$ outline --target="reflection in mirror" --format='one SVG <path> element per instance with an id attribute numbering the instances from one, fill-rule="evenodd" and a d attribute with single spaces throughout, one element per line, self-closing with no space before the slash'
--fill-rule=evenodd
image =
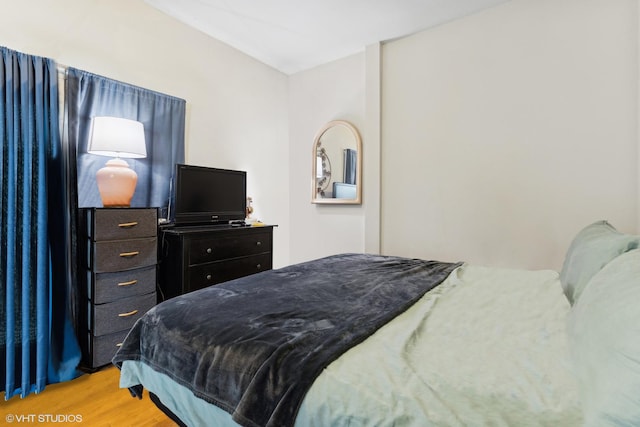
<path id="1" fill-rule="evenodd" d="M 337 120 L 327 123 L 318 133 L 314 141 L 313 151 L 312 176 L 312 203 L 353 204 L 361 204 L 361 159 L 362 145 L 360 136 L 356 128 L 346 121 Z"/>
<path id="2" fill-rule="evenodd" d="M 331 165 L 329 157 L 324 147 L 321 146 L 321 141 L 318 141 L 316 148 L 316 193 L 321 196 L 325 197 L 327 189 L 331 181 Z"/>

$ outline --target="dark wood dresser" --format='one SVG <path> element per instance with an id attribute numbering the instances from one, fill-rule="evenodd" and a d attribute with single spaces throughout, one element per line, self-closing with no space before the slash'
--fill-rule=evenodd
<path id="1" fill-rule="evenodd" d="M 274 226 L 246 227 L 216 226 L 190 226 L 188 227 L 174 227 L 161 229 L 160 234 L 159 300 L 165 300 L 182 294 L 244 276 L 272 269 L 273 233 Z"/>
<path id="2" fill-rule="evenodd" d="M 79 339 L 83 354 L 82 367 L 90 371 L 110 363 L 120 344 L 136 320 L 156 304 L 157 247 L 157 210 L 153 208 L 90 208 L 80 210 L 79 226 L 80 234 L 78 243 L 81 303 L 79 310 Z"/>

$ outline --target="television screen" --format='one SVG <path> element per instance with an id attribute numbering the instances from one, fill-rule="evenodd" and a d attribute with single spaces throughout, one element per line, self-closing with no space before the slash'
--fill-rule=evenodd
<path id="1" fill-rule="evenodd" d="M 222 169 L 182 164 L 177 164 L 174 187 L 175 191 L 174 220 L 176 225 L 187 224 L 228 223 L 234 221 L 241 221 L 245 219 L 246 199 L 246 172 L 242 171 Z"/>

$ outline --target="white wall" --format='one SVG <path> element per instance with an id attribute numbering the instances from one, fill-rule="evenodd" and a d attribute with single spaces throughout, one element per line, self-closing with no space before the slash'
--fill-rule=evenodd
<path id="1" fill-rule="evenodd" d="M 382 46 L 382 252 L 446 260 L 462 260 L 487 265 L 532 268 L 559 268 L 570 240 L 580 228 L 598 219 L 607 219 L 624 232 L 638 232 L 638 17 L 636 0 L 515 0 L 471 16 Z"/>
<path id="2" fill-rule="evenodd" d="M 363 205 L 320 205 L 311 203 L 311 167 L 313 156 L 313 144 L 315 136 L 322 126 L 332 120 L 346 120 L 356 127 L 363 138 L 363 152 L 367 152 L 367 140 L 363 133 L 365 128 L 365 54 L 361 53 L 292 75 L 289 79 L 289 130 L 291 161 L 289 165 L 290 183 L 290 216 L 292 232 L 290 236 L 290 257 L 291 263 L 299 262 L 332 254 L 346 252 L 363 252 L 365 246 L 364 221 L 366 198 Z M 367 164 L 363 161 L 363 173 L 366 173 Z"/>
<path id="3" fill-rule="evenodd" d="M 274 266 L 289 264 L 289 168 L 287 76 L 251 58 L 228 46 L 182 24 L 147 5 L 141 0 L 23 0 L 4 7 L 0 19 L 0 44 L 14 50 L 52 58 L 57 62 L 182 98 L 187 101 L 186 133 L 186 161 L 193 164 L 246 170 L 248 174 L 248 194 L 253 197 L 256 217 L 266 222 L 280 225 L 274 232 Z"/>
<path id="4" fill-rule="evenodd" d="M 366 52 L 288 77 L 160 13 L 140 0 L 22 0 L 0 14 L 0 44 L 19 51 L 54 58 L 58 62 L 187 99 L 187 162 L 248 170 L 250 191 L 258 219 L 280 225 L 275 231 L 275 265 L 279 266 L 337 252 L 354 251 L 376 252 L 380 245 L 384 253 L 530 268 L 558 267 L 571 237 L 583 224 L 606 217 L 623 231 L 637 231 L 640 224 L 638 125 L 638 13 L 636 0 L 516 0 L 379 47 L 370 45 Z M 363 135 L 363 206 L 320 206 L 310 204 L 311 145 L 317 129 L 333 118 L 352 121 Z"/>

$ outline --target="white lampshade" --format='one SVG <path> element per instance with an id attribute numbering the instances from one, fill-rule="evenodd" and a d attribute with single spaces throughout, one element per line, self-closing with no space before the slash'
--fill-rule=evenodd
<path id="1" fill-rule="evenodd" d="M 143 123 L 136 121 L 117 117 L 97 116 L 92 118 L 91 127 L 87 152 L 93 154 L 113 157 L 128 158 L 142 158 L 146 157 L 146 148 Z"/>
<path id="2" fill-rule="evenodd" d="M 122 158 L 146 158 L 146 148 L 143 124 L 137 121 L 115 117 L 97 116 L 92 119 L 87 152 L 92 154 L 115 157 L 107 162 L 105 166 L 96 173 L 96 181 L 104 207 L 129 207 L 134 193 L 137 182 L 137 175 Z"/>

